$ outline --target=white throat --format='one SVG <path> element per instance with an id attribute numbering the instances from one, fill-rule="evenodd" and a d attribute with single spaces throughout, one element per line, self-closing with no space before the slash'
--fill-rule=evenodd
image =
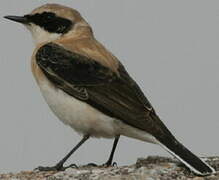
<path id="1" fill-rule="evenodd" d="M 30 31 L 32 35 L 34 41 L 36 45 L 39 44 L 53 41 L 57 39 L 61 36 L 61 34 L 53 33 L 48 32 L 42 28 L 36 25 L 31 24 L 31 25 L 26 26 Z"/>

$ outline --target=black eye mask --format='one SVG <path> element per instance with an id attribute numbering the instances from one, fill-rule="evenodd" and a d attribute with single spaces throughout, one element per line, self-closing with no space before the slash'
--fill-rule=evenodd
<path id="1" fill-rule="evenodd" d="M 53 33 L 64 34 L 66 33 L 72 28 L 73 24 L 70 20 L 60 17 L 56 16 L 55 13 L 48 12 L 44 12 L 40 14 L 37 14 L 39 13 L 32 15 L 25 15 L 25 16 L 31 24 L 32 23 L 33 23 L 41 27 L 47 31 Z"/>

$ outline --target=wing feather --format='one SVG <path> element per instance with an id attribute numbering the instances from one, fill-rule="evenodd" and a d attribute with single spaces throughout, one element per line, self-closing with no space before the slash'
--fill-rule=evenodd
<path id="1" fill-rule="evenodd" d="M 125 123 L 150 133 L 158 135 L 165 131 L 166 134 L 169 134 L 169 131 L 156 115 L 150 103 L 134 80 L 129 75 L 121 63 L 119 62 L 118 75 L 109 68 L 102 65 L 97 61 L 74 52 L 69 51 L 58 45 L 53 43 L 48 43 L 40 48 L 36 54 L 36 61 L 47 77 L 54 85 L 70 95 L 89 104 L 100 111 L 110 116 L 121 120 Z"/>

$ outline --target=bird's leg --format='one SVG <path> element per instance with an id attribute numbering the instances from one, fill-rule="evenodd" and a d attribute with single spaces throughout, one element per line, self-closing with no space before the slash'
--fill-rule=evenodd
<path id="1" fill-rule="evenodd" d="M 80 142 L 68 153 L 65 157 L 54 166 L 50 167 L 45 167 L 39 166 L 41 167 L 36 168 L 36 170 L 43 171 L 63 171 L 68 168 L 71 167 L 76 166 L 74 167 L 78 167 L 76 165 L 72 165 L 65 167 L 63 165 L 70 156 L 82 145 L 85 141 L 89 139 L 89 135 L 85 135 L 87 136 L 84 136 Z"/>
<path id="2" fill-rule="evenodd" d="M 114 141 L 112 150 L 109 158 L 107 162 L 104 164 L 102 165 L 108 167 L 112 165 L 113 158 L 114 156 L 115 150 L 117 146 L 120 136 L 116 136 Z"/>

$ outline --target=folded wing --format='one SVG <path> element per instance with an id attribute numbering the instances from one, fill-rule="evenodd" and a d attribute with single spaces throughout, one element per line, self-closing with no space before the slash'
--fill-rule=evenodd
<path id="1" fill-rule="evenodd" d="M 121 63 L 119 62 L 118 73 L 113 72 L 111 69 L 102 65 L 96 61 L 88 57 L 69 51 L 58 45 L 53 43 L 49 43 L 41 47 L 36 54 L 36 61 L 47 77 L 55 86 L 61 89 L 70 95 L 89 104 L 100 111 L 112 117 L 119 119 L 125 123 L 152 134 L 152 135 L 161 137 L 163 134 L 170 135 L 169 131 L 156 115 L 150 103 L 144 95 L 134 80 L 130 77 Z"/>

